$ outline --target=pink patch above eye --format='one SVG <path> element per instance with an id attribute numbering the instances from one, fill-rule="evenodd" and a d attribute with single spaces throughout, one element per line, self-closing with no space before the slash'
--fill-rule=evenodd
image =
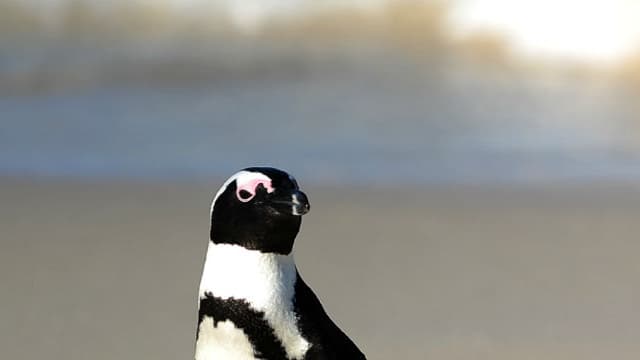
<path id="1" fill-rule="evenodd" d="M 262 184 L 269 194 L 275 190 L 272 185 L 271 181 L 268 177 L 264 176 L 246 179 L 237 179 L 237 183 L 236 196 L 240 202 L 248 202 L 255 196 L 258 185 Z M 250 194 L 249 196 L 241 196 L 241 191 L 244 191 Z"/>

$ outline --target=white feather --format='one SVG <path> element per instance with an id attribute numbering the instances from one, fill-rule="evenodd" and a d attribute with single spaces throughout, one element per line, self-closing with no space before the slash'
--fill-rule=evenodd
<path id="1" fill-rule="evenodd" d="M 196 345 L 195 360 L 214 360 L 218 359 L 235 360 L 255 360 L 254 350 L 246 334 L 240 329 L 236 328 L 231 321 L 220 321 L 214 328 L 214 320 L 210 317 L 205 317 L 200 325 Z"/>
<path id="2" fill-rule="evenodd" d="M 296 268 L 292 255 L 282 255 L 271 253 L 263 253 L 256 250 L 249 250 L 240 246 L 228 244 L 216 244 L 209 242 L 203 274 L 201 281 L 199 295 L 201 299 L 207 294 L 224 299 L 234 298 L 246 300 L 252 309 L 266 313 L 265 317 L 284 347 L 288 357 L 292 359 L 301 359 L 311 345 L 300 334 L 297 327 L 297 319 L 293 310 L 293 300 L 296 277 Z"/>

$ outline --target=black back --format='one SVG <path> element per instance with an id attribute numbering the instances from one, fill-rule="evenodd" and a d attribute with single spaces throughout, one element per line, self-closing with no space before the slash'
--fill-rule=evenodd
<path id="1" fill-rule="evenodd" d="M 306 360 L 353 359 L 366 359 L 365 356 L 357 347 L 333 321 L 329 317 L 324 310 L 318 298 L 302 279 L 298 273 L 295 287 L 294 310 L 298 316 L 298 326 L 303 337 L 313 345 L 307 352 L 304 359 Z"/>

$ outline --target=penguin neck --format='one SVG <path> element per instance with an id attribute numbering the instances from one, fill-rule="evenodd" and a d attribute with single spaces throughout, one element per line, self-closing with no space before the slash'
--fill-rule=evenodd
<path id="1" fill-rule="evenodd" d="M 200 286 L 199 297 L 203 300 L 207 295 L 225 299 L 245 300 L 255 310 L 264 311 L 272 308 L 274 304 L 282 304 L 292 301 L 297 273 L 292 253 L 285 255 L 274 253 L 266 253 L 256 250 L 248 249 L 238 245 L 228 244 L 219 244 L 209 241 L 207 253 Z"/>
<path id="2" fill-rule="evenodd" d="M 234 217 L 234 211 L 228 211 L 224 212 L 216 211 L 211 214 L 210 239 L 213 243 L 220 244 L 231 244 L 238 245 L 249 250 L 259 250 L 265 253 L 275 253 L 283 255 L 287 255 L 292 252 L 295 239 L 300 229 L 302 219 L 300 216 L 281 216 L 258 214 L 252 214 L 250 218 L 257 217 L 265 217 L 266 221 L 257 221 L 253 220 L 249 221 L 243 218 Z"/>

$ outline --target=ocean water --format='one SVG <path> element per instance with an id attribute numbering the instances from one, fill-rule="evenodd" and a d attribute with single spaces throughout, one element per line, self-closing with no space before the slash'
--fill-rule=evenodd
<path id="1" fill-rule="evenodd" d="M 365 184 L 491 183 L 603 181 L 632 181 L 640 179 L 640 150 L 633 135 L 634 101 L 614 83 L 586 78 L 572 78 L 554 73 L 503 73 L 499 70 L 481 69 L 445 59 L 433 64 L 418 64 L 404 57 L 362 49 L 338 56 L 331 53 L 282 57 L 263 51 L 256 67 L 255 49 L 223 54 L 227 68 L 211 62 L 209 53 L 158 64 L 153 48 L 145 58 L 118 63 L 92 53 L 85 58 L 67 55 L 61 66 L 54 66 L 47 79 L 66 83 L 54 90 L 17 92 L 4 87 L 0 99 L 0 175 L 140 179 L 201 179 L 213 176 L 224 176 L 242 167 L 260 164 L 282 167 L 311 182 Z M 4 73 L 27 73 L 13 55 L 4 57 Z M 236 57 L 241 65 L 229 71 Z"/>

